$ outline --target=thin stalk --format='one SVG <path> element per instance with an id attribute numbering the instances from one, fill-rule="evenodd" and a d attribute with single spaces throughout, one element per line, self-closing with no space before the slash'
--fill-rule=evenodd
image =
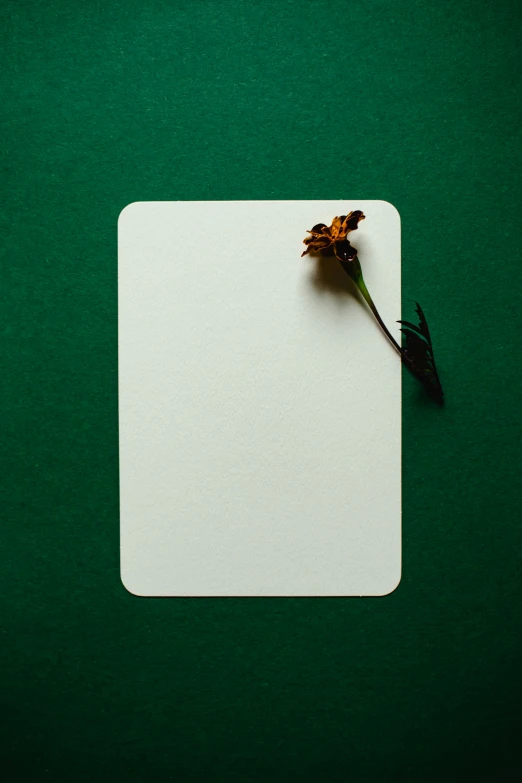
<path id="1" fill-rule="evenodd" d="M 357 285 L 360 291 L 373 313 L 381 328 L 400 355 L 402 356 L 402 350 L 397 341 L 393 337 L 387 328 L 382 319 L 369 293 L 363 278 L 362 277 L 357 281 Z"/>
<path id="2" fill-rule="evenodd" d="M 431 345 L 431 341 L 428 334 L 427 344 L 431 352 L 431 370 L 435 383 L 416 368 L 415 363 L 401 347 L 391 334 L 384 323 L 370 295 L 363 278 L 362 271 L 359 260 L 356 256 L 352 262 L 348 262 L 340 261 L 344 270 L 354 282 L 370 308 L 381 328 L 387 337 L 399 354 L 402 362 L 417 379 L 423 384 L 434 399 L 441 405 L 444 403 L 444 396 L 435 364 Z M 424 373 L 428 372 L 424 369 Z"/>
<path id="3" fill-rule="evenodd" d="M 381 328 L 389 340 L 400 355 L 403 360 L 406 358 L 400 346 L 391 334 L 384 323 L 373 301 L 364 281 L 360 264 L 358 257 L 356 257 L 351 261 L 345 262 L 341 260 L 341 265 L 345 271 L 355 283 L 370 308 Z"/>

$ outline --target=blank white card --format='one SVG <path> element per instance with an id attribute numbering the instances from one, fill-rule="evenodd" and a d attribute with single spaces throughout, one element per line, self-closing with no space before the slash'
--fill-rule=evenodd
<path id="1" fill-rule="evenodd" d="M 401 574 L 401 363 L 365 304 L 349 291 L 349 282 L 336 259 L 301 258 L 307 229 L 359 208 L 367 217 L 349 237 L 358 251 L 367 286 L 387 326 L 399 337 L 396 321 L 401 317 L 399 214 L 387 201 L 135 202 L 124 208 L 119 219 L 119 395 L 121 570 L 124 587 L 140 596 L 380 596 L 395 590 Z"/>

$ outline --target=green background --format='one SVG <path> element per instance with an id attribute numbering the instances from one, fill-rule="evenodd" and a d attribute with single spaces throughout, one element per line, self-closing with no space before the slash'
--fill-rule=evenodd
<path id="1" fill-rule="evenodd" d="M 3 118 L 1 144 L 4 195 L 2 211 L 2 539 L 2 764 L 12 781 L 379 781 L 514 780 L 522 768 L 514 744 L 520 730 L 521 583 L 520 370 L 521 102 L 520 5 L 509 1 L 329 0 L 10 0 L 1 4 Z M 128 594 L 120 584 L 118 543 L 117 319 L 116 222 L 122 207 L 135 200 L 321 199 L 386 199 L 401 212 L 403 233 L 403 317 L 413 315 L 411 299 L 419 299 L 428 317 L 447 398 L 444 411 L 424 401 L 411 378 L 404 377 L 404 553 L 402 582 L 396 592 L 382 599 L 139 599 Z"/>

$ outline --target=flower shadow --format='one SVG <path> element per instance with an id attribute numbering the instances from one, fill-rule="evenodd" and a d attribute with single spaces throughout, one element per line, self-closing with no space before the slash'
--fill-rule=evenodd
<path id="1" fill-rule="evenodd" d="M 362 298 L 355 284 L 345 272 L 335 257 L 328 256 L 314 255 L 309 256 L 314 260 L 314 265 L 310 275 L 310 283 L 319 294 L 328 293 L 335 295 L 341 303 L 348 302 L 350 298 L 355 299 L 361 302 Z"/>

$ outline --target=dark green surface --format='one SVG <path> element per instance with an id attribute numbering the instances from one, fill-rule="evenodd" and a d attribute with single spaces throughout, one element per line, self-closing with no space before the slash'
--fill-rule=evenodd
<path id="1" fill-rule="evenodd" d="M 13 1 L 1 3 L 0 29 L 7 55 L 2 70 L 4 120 L 1 147 L 4 181 L 2 291 L 2 539 L 3 764 L 11 781 L 338 781 L 412 783 L 453 780 L 509 780 L 521 767 L 514 740 L 520 730 L 521 583 L 520 395 L 521 178 L 520 7 L 517 2 L 237 0 Z M 448 401 L 444 412 L 419 400 L 413 379 L 404 378 L 404 568 L 399 590 L 384 599 L 161 600 L 132 598 L 120 584 L 118 561 L 116 222 L 120 209 L 133 200 L 343 198 L 389 199 L 402 213 L 404 318 L 413 315 L 408 298 L 418 298 L 428 316 Z"/>

